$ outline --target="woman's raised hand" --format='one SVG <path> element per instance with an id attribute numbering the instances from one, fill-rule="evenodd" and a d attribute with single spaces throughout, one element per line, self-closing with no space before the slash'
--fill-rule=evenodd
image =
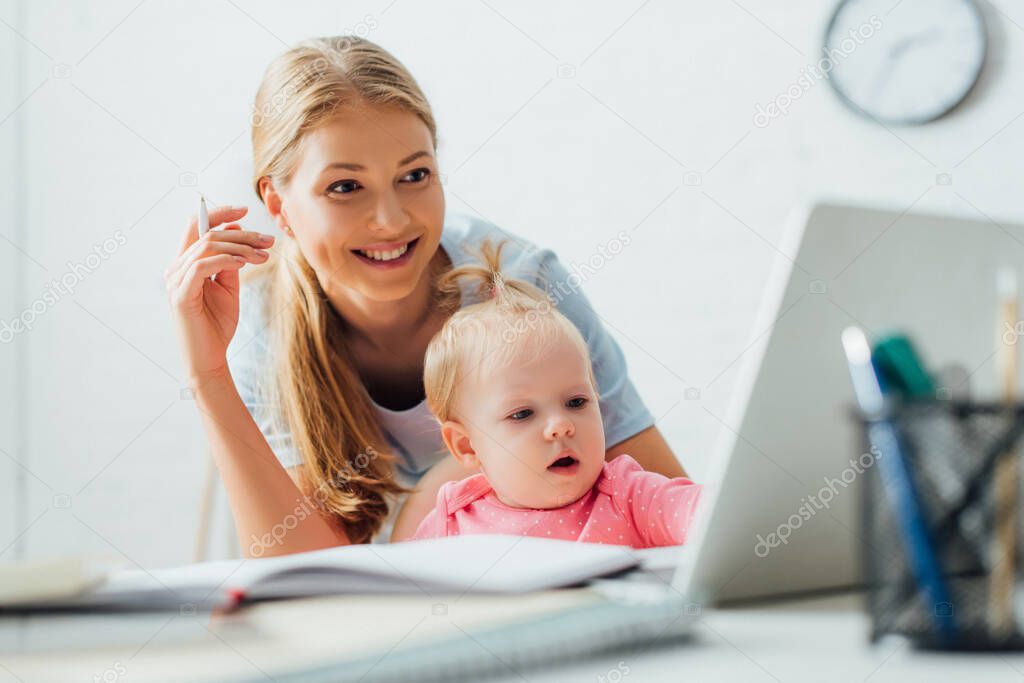
<path id="1" fill-rule="evenodd" d="M 210 232 L 198 237 L 198 219 L 194 215 L 190 220 L 176 258 L 164 273 L 167 293 L 176 317 L 183 356 L 191 382 L 202 381 L 209 377 L 227 373 L 227 347 L 236 330 L 239 317 L 239 270 L 247 263 L 263 264 L 270 256 L 265 250 L 273 244 L 274 236 L 244 230 L 235 222 L 247 213 L 247 207 L 218 207 L 209 211 Z M 224 223 L 228 223 L 223 229 L 212 229 Z"/>

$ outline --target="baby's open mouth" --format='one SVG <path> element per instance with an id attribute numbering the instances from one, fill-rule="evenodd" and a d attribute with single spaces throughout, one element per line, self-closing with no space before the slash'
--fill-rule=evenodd
<path id="1" fill-rule="evenodd" d="M 560 458 L 550 465 L 548 467 L 549 470 L 557 470 L 571 467 L 579 461 L 575 458 L 570 456 L 566 456 Z"/>

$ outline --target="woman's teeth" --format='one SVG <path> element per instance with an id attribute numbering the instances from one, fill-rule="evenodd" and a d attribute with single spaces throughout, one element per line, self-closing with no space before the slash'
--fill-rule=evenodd
<path id="1" fill-rule="evenodd" d="M 391 251 L 382 252 L 380 251 L 373 251 L 355 250 L 360 254 L 367 257 L 382 261 L 387 261 L 395 259 L 403 255 L 408 250 L 411 243 L 408 243 L 399 248 Z"/>

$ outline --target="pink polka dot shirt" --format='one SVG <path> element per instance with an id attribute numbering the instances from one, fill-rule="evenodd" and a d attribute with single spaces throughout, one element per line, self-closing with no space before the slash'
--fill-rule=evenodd
<path id="1" fill-rule="evenodd" d="M 624 454 L 605 464 L 593 488 L 575 502 L 563 507 L 551 509 L 516 508 L 501 503 L 483 473 L 443 485 L 439 491 L 436 506 L 423 520 L 411 540 L 468 534 L 504 534 L 536 536 L 584 542 L 623 545 L 638 548 L 684 544 L 703 488 L 684 477 L 670 479 L 657 473 L 645 471 L 632 457 Z"/>

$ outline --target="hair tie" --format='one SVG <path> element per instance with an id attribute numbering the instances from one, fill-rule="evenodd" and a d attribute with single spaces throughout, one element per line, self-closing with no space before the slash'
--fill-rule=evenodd
<path id="1" fill-rule="evenodd" d="M 500 272 L 495 272 L 492 277 L 493 281 L 491 289 L 492 293 L 492 298 L 497 298 L 498 289 L 504 286 L 503 278 Z"/>

